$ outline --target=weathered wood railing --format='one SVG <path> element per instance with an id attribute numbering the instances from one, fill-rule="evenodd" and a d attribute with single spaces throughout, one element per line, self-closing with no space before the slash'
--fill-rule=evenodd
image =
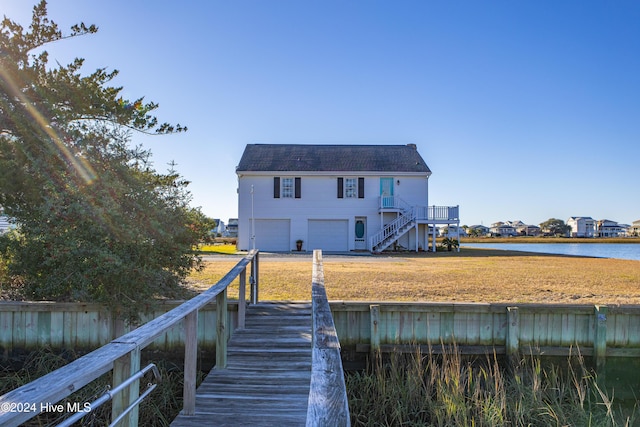
<path id="1" fill-rule="evenodd" d="M 325 289 L 322 255 L 321 250 L 313 250 L 312 302 L 312 311 L 313 315 L 312 326 L 313 337 L 312 362 L 312 370 L 308 408 L 306 425 L 310 427 L 315 426 L 339 427 L 350 426 L 350 420 L 347 396 L 339 342 Z"/>
<path id="2" fill-rule="evenodd" d="M 141 351 L 166 331 L 180 322 L 184 322 L 185 337 L 184 388 L 184 413 L 192 414 L 195 407 L 195 399 L 197 364 L 197 341 L 198 311 L 215 298 L 217 309 L 216 366 L 225 368 L 228 320 L 227 311 L 227 287 L 239 276 L 239 303 L 246 300 L 246 271 L 249 264 L 251 269 L 251 284 L 250 299 L 252 303 L 257 303 L 259 270 L 258 263 L 258 250 L 253 250 L 245 257 L 218 282 L 207 290 L 176 308 L 63 367 L 0 397 L 0 426 L 16 426 L 34 417 L 47 408 L 46 404 L 55 404 L 109 371 L 113 370 L 113 382 L 114 388 L 140 370 Z M 135 381 L 127 389 L 112 401 L 112 419 L 116 419 L 124 410 L 139 397 L 139 381 Z M 137 426 L 138 414 L 137 408 L 130 412 L 121 425 Z M 238 303 L 238 328 L 244 328 L 245 304 Z M 24 404 L 32 404 L 27 411 L 17 409 L 24 409 Z"/>

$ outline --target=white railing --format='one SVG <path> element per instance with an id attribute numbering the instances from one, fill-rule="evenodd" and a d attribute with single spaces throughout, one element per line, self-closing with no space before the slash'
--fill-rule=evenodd
<path id="1" fill-rule="evenodd" d="M 416 206 L 416 219 L 419 220 L 447 221 L 452 220 L 459 220 L 459 206 L 437 206 Z"/>
<path id="2" fill-rule="evenodd" d="M 394 209 L 406 211 L 411 209 L 411 205 L 399 197 L 397 196 L 379 196 L 379 209 Z"/>
<path id="3" fill-rule="evenodd" d="M 391 243 L 390 239 L 396 239 L 401 236 L 398 233 L 408 224 L 416 220 L 427 221 L 459 221 L 459 206 L 417 206 L 411 207 L 399 197 L 393 196 L 380 197 L 381 208 L 387 208 L 392 207 L 403 210 L 403 214 L 386 225 L 377 233 L 370 238 L 370 250 L 375 251 L 380 251 L 382 244 Z"/>
<path id="4" fill-rule="evenodd" d="M 384 228 L 379 232 L 372 236 L 370 240 L 371 244 L 371 249 L 373 250 L 389 238 L 394 236 L 404 227 L 411 222 L 415 220 L 416 209 L 412 208 L 405 214 L 400 216 L 394 220 L 384 226 Z"/>
<path id="5" fill-rule="evenodd" d="M 434 206 L 428 206 L 428 219 L 433 220 L 459 220 L 459 206 Z"/>

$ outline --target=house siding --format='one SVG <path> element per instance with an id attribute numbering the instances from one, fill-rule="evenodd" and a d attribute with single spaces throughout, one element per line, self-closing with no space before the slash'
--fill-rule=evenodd
<path id="1" fill-rule="evenodd" d="M 340 220 L 348 222 L 348 250 L 355 250 L 355 217 L 365 217 L 367 226 L 366 236 L 369 237 L 380 229 L 384 224 L 396 217 L 393 213 L 379 214 L 380 177 L 394 177 L 394 195 L 401 198 L 409 205 L 428 206 L 428 175 L 424 173 L 377 174 L 347 171 L 341 172 L 306 174 L 298 172 L 258 172 L 239 172 L 238 191 L 238 210 L 239 214 L 238 237 L 238 249 L 247 251 L 251 246 L 251 229 L 250 220 L 252 216 L 256 219 L 288 219 L 290 223 L 290 250 L 294 250 L 298 239 L 304 240 L 304 250 L 317 249 L 306 247 L 309 240 L 309 220 Z M 274 181 L 276 177 L 300 177 L 300 198 L 274 198 Z M 364 189 L 364 198 L 339 198 L 336 189 L 339 178 L 347 178 L 364 178 L 364 182 L 358 179 L 358 185 Z M 415 233 L 409 233 L 406 237 L 406 247 L 415 246 Z M 262 242 L 266 245 L 258 248 L 267 251 L 272 250 L 267 242 Z M 423 239 L 426 233 L 422 230 L 419 234 L 419 240 Z"/>

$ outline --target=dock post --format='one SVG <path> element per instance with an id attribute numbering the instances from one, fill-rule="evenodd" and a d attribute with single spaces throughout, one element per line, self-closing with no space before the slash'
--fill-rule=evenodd
<path id="1" fill-rule="evenodd" d="M 228 327 L 227 322 L 227 290 L 226 288 L 216 296 L 217 327 L 216 346 L 216 369 L 224 369 L 227 365 L 227 331 Z"/>
<path id="2" fill-rule="evenodd" d="M 237 328 L 240 329 L 245 329 L 246 309 L 246 268 L 239 274 L 239 297 L 238 295 Z"/>
<path id="3" fill-rule="evenodd" d="M 595 305 L 594 310 L 595 319 L 594 326 L 594 360 L 599 381 L 604 381 L 606 356 L 607 344 L 607 320 L 608 306 Z"/>
<path id="4" fill-rule="evenodd" d="M 250 281 L 251 285 L 250 296 L 250 300 L 251 304 L 257 304 L 259 300 L 259 294 L 258 296 L 259 288 L 259 252 L 256 252 L 251 262 L 251 279 Z"/>
<path id="5" fill-rule="evenodd" d="M 183 414 L 189 416 L 195 413 L 196 382 L 197 374 L 197 363 L 198 345 L 197 336 L 198 310 L 195 310 L 186 316 L 184 321 L 185 331 L 185 351 L 184 374 L 183 401 Z"/>
<path id="6" fill-rule="evenodd" d="M 380 349 L 380 322 L 379 315 L 380 305 L 370 305 L 370 331 L 371 336 L 370 343 L 370 350 L 372 357 L 378 353 Z"/>
<path id="7" fill-rule="evenodd" d="M 137 347 L 128 354 L 114 361 L 112 387 L 116 387 L 140 370 L 141 352 L 140 348 Z M 113 398 L 112 405 L 112 420 L 115 420 L 130 405 L 139 397 L 139 380 L 136 380 L 120 393 Z M 135 407 L 122 421 L 118 426 L 126 427 L 138 425 L 138 407 Z"/>
<path id="8" fill-rule="evenodd" d="M 518 356 L 519 352 L 519 337 L 520 333 L 519 328 L 519 307 L 507 307 L 507 322 L 505 346 L 506 346 L 506 353 L 509 359 L 512 360 Z"/>

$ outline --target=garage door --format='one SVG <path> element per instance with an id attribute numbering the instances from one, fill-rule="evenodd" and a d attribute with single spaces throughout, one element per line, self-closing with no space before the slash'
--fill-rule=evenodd
<path id="1" fill-rule="evenodd" d="M 309 244 L 307 246 L 307 250 L 320 249 L 324 251 L 348 251 L 348 220 L 308 220 L 308 227 Z"/>
<path id="2" fill-rule="evenodd" d="M 256 219 L 255 236 L 255 244 L 257 249 L 265 251 L 287 252 L 291 250 L 290 235 L 290 220 L 262 219 Z"/>

